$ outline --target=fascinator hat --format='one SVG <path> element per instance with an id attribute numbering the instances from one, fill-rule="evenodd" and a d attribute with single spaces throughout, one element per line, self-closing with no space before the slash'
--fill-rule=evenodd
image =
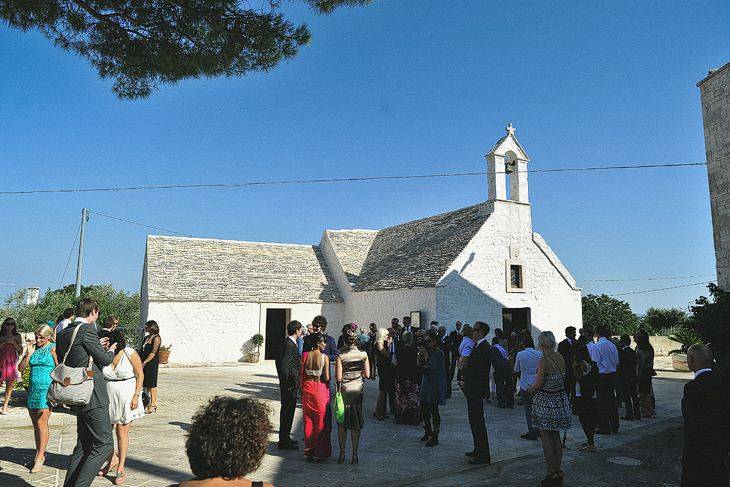
<path id="1" fill-rule="evenodd" d="M 342 334 L 347 337 L 350 338 L 356 338 L 358 334 L 358 325 L 355 323 L 351 323 L 343 326 L 342 330 Z"/>

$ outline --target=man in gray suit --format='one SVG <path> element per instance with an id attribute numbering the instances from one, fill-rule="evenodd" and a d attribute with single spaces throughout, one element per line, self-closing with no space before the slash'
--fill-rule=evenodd
<path id="1" fill-rule="evenodd" d="M 108 338 L 100 340 L 94 325 L 99 317 L 99 305 L 93 298 L 84 298 L 76 306 L 75 321 L 65 327 L 59 335 L 56 349 L 59 362 L 68 354 L 66 365 L 73 367 L 87 367 L 90 356 L 93 360 L 92 368 L 94 388 L 89 405 L 72 408 L 77 416 L 77 443 L 72 454 L 63 487 L 88 487 L 92 482 L 105 461 L 110 455 L 113 449 L 112 429 L 109 416 L 109 402 L 105 380 L 100 368 L 111 363 L 114 357 L 115 344 L 106 351 L 101 343 L 107 344 Z M 80 326 L 74 344 L 70 343 L 74 330 Z"/>

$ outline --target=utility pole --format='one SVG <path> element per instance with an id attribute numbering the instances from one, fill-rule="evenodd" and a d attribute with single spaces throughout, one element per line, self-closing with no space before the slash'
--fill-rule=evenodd
<path id="1" fill-rule="evenodd" d="M 87 209 L 83 207 L 82 211 L 80 231 L 79 251 L 78 256 L 76 277 L 75 290 L 75 297 L 79 299 L 81 292 L 81 281 L 82 277 L 83 257 L 84 246 L 85 226 L 89 219 L 89 214 Z"/>

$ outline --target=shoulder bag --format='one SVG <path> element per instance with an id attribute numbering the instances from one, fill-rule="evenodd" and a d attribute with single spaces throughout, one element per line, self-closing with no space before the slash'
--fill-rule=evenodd
<path id="1" fill-rule="evenodd" d="M 337 423 L 341 425 L 344 424 L 345 408 L 343 397 L 341 391 L 341 384 L 337 382 L 336 393 L 332 400 L 332 405 L 333 415 Z"/>
<path id="2" fill-rule="evenodd" d="M 94 387 L 93 379 L 89 376 L 87 367 L 72 367 L 65 365 L 66 360 L 74 344 L 78 331 L 84 325 L 80 323 L 74 329 L 69 346 L 62 363 L 55 367 L 51 374 L 52 382 L 47 394 L 48 401 L 55 405 L 76 406 L 84 406 L 88 405 L 91 399 Z"/>

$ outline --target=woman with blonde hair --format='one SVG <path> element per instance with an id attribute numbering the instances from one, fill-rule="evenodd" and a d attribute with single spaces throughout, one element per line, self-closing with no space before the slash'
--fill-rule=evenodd
<path id="1" fill-rule="evenodd" d="M 45 459 L 46 448 L 49 440 L 49 429 L 48 424 L 51 413 L 51 409 L 46 398 L 51 382 L 51 373 L 58 363 L 55 346 L 50 340 L 54 335 L 54 330 L 45 324 L 38 327 L 35 332 L 35 341 L 28 340 L 26 350 L 17 368 L 22 371 L 30 365 L 30 384 L 27 397 L 27 408 L 33 424 L 36 448 L 36 454 L 31 469 L 31 473 L 37 473 L 42 469 Z"/>
<path id="2" fill-rule="evenodd" d="M 394 390 L 394 375 L 393 365 L 391 361 L 390 354 L 392 339 L 389 329 L 381 328 L 377 332 L 374 353 L 376 359 L 377 371 L 379 378 L 379 392 L 376 404 L 376 408 L 373 414 L 373 419 L 381 421 L 387 417 L 386 412 L 386 404 L 387 394 Z"/>
<path id="3" fill-rule="evenodd" d="M 561 354 L 556 351 L 556 340 L 554 334 L 549 331 L 539 333 L 538 344 L 542 356 L 539 362 L 535 382 L 528 388 L 527 393 L 532 395 L 532 413 L 531 424 L 539 428 L 547 470 L 547 475 L 541 484 L 545 486 L 562 486 L 564 475 L 561 469 L 562 451 L 560 432 L 570 428 L 572 411 L 569 397 L 565 390 L 565 376 L 566 364 Z"/>

